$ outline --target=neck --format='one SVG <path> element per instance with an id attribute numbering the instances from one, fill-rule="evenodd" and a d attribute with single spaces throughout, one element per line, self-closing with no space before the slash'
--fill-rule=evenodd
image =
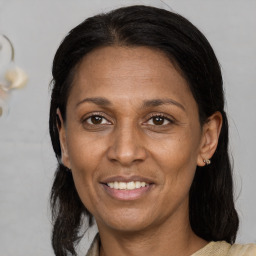
<path id="1" fill-rule="evenodd" d="M 188 218 L 187 221 L 169 223 L 165 222 L 166 223 L 155 228 L 148 228 L 148 230 L 128 232 L 117 231 L 99 227 L 101 242 L 100 256 L 126 256 L 131 255 L 135 256 L 148 255 L 148 256 L 155 255 L 164 256 L 168 255 L 173 256 L 180 255 L 189 256 L 207 244 L 207 242 L 195 235 L 190 226 Z"/>

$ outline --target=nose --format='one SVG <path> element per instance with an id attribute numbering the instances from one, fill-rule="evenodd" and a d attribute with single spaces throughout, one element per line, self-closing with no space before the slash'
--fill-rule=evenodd
<path id="1" fill-rule="evenodd" d="M 141 162 L 145 160 L 147 156 L 147 152 L 145 146 L 145 142 L 144 142 L 141 134 L 133 127 L 126 127 L 122 128 L 116 129 L 112 137 L 112 143 L 110 147 L 108 149 L 107 156 L 109 160 L 113 162 L 117 162 L 123 166 L 130 166 L 135 163 Z"/>

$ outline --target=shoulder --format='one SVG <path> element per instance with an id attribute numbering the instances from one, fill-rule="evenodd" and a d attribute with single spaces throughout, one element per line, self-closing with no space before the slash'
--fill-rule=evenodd
<path id="1" fill-rule="evenodd" d="M 230 248 L 228 255 L 229 256 L 256 256 L 256 244 L 233 244 Z"/>
<path id="2" fill-rule="evenodd" d="M 219 241 L 217 242 L 211 242 L 201 249 L 192 255 L 193 256 L 256 256 L 256 244 L 244 244 L 246 245 L 238 244 L 234 244 L 232 245 L 224 241 Z"/>

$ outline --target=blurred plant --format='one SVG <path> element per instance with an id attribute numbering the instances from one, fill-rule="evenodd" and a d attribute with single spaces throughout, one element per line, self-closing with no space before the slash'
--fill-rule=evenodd
<path id="1" fill-rule="evenodd" d="M 22 88 L 27 84 L 28 78 L 26 74 L 22 69 L 15 65 L 14 60 L 14 48 L 12 43 L 8 37 L 4 35 L 0 35 L 0 117 L 8 113 L 8 101 L 12 90 Z"/>

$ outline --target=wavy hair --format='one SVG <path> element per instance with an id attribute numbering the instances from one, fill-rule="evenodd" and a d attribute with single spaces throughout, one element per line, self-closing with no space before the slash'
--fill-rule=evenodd
<path id="1" fill-rule="evenodd" d="M 228 122 L 224 108 L 224 99 L 222 75 L 218 61 L 211 46 L 203 34 L 185 18 L 173 12 L 153 7 L 139 5 L 120 8 L 107 13 L 97 15 L 87 19 L 69 32 L 60 45 L 54 58 L 52 70 L 52 90 L 50 110 L 49 127 L 52 144 L 55 153 L 58 160 L 58 164 L 51 192 L 51 204 L 53 221 L 52 244 L 56 256 L 76 255 L 76 245 L 79 241 L 79 235 L 82 221 L 87 217 L 89 227 L 92 222 L 92 216 L 81 202 L 75 187 L 72 175 L 61 162 L 61 151 L 58 130 L 59 121 L 55 111 L 59 108 L 65 123 L 66 107 L 68 98 L 76 68 L 86 54 L 99 47 L 115 45 L 132 47 L 143 46 L 162 51 L 177 68 L 187 81 L 198 107 L 201 126 L 214 112 L 218 111 L 222 114 L 223 122 L 217 149 L 212 158 L 212 164 L 202 168 L 198 167 L 190 190 L 189 209 L 191 227 L 196 234 L 207 241 L 217 241 L 224 240 L 230 243 L 234 243 L 239 223 L 238 216 L 234 206 L 232 172 L 228 151 Z"/>

